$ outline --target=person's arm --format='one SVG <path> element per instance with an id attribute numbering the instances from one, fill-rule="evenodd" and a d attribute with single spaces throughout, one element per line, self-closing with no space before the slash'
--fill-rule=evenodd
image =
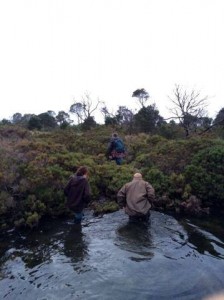
<path id="1" fill-rule="evenodd" d="M 106 153 L 106 157 L 109 157 L 111 153 L 111 152 L 113 149 L 113 140 L 111 140 L 108 146 Z"/>
<path id="2" fill-rule="evenodd" d="M 86 203 L 87 204 L 90 202 L 91 198 L 91 191 L 90 186 L 88 181 L 86 179 L 86 183 L 84 193 L 84 200 Z"/>
<path id="3" fill-rule="evenodd" d="M 117 202 L 120 208 L 122 208 L 126 206 L 126 187 L 125 185 L 118 191 L 117 196 Z"/>
<path id="4" fill-rule="evenodd" d="M 155 200 L 155 191 L 151 184 L 150 185 L 147 181 L 146 184 L 147 197 L 150 203 L 151 203 L 152 205 Z"/>
<path id="5" fill-rule="evenodd" d="M 70 179 L 64 189 L 64 194 L 67 198 L 69 192 L 71 183 L 71 179 Z"/>

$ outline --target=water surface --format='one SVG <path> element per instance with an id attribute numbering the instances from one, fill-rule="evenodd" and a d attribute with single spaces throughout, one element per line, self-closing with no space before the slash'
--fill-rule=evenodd
<path id="1" fill-rule="evenodd" d="M 43 223 L 39 229 L 24 233 L 12 230 L 1 236 L 0 257 L 0 299 L 32 300 L 37 299 L 43 300 L 56 299 L 126 299 L 202 299 L 206 296 L 224 290 L 224 228 L 221 222 L 183 219 L 179 221 L 172 217 L 158 212 L 152 212 L 149 226 L 129 224 L 127 217 L 122 210 L 99 218 L 94 218 L 91 212 L 87 212 L 83 226 L 74 225 L 71 220 L 50 220 Z"/>

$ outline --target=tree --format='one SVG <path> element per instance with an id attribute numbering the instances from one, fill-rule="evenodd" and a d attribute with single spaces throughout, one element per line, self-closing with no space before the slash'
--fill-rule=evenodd
<path id="1" fill-rule="evenodd" d="M 77 116 L 78 120 L 78 125 L 81 121 L 81 123 L 86 119 L 90 117 L 92 117 L 93 112 L 97 109 L 100 104 L 102 104 L 102 100 L 101 102 L 98 98 L 94 105 L 94 103 L 90 96 L 90 95 L 87 91 L 82 98 L 80 102 L 75 101 L 71 106 L 70 108 L 70 112 L 75 114 Z"/>
<path id="2" fill-rule="evenodd" d="M 35 115 L 33 115 L 29 120 L 27 124 L 28 129 L 31 130 L 38 129 L 36 130 L 41 130 L 42 126 L 41 121 L 39 117 Z"/>
<path id="3" fill-rule="evenodd" d="M 24 114 L 21 121 L 24 125 L 27 125 L 30 119 L 34 116 L 36 115 L 32 114 Z"/>
<path id="4" fill-rule="evenodd" d="M 133 116 L 134 116 L 133 112 L 125 106 L 119 106 L 118 110 L 117 111 L 116 118 L 118 122 L 118 124 L 122 125 L 126 125 L 130 124 L 133 120 Z"/>
<path id="5" fill-rule="evenodd" d="M 78 124 L 80 124 L 83 120 L 84 119 L 83 116 L 83 107 L 82 103 L 78 102 L 74 102 L 71 106 L 70 108 L 70 112 L 76 115 L 78 120 Z"/>
<path id="6" fill-rule="evenodd" d="M 17 113 L 13 114 L 12 118 L 12 122 L 13 124 L 17 124 L 21 122 L 22 120 L 22 114 L 20 113 Z"/>
<path id="7" fill-rule="evenodd" d="M 59 111 L 56 117 L 55 118 L 60 127 L 66 128 L 64 127 L 66 127 L 71 123 L 73 122 L 70 119 L 70 115 L 67 113 L 63 111 Z"/>
<path id="8" fill-rule="evenodd" d="M 83 130 L 90 130 L 92 128 L 96 127 L 97 123 L 95 122 L 94 117 L 90 116 L 86 118 L 82 124 L 81 127 Z"/>
<path id="9" fill-rule="evenodd" d="M 4 118 L 4 119 L 1 120 L 0 125 L 8 125 L 12 123 L 8 120 Z"/>
<path id="10" fill-rule="evenodd" d="M 125 106 L 119 106 L 116 116 L 117 124 L 124 126 L 129 133 L 130 134 L 132 134 L 133 130 L 134 120 L 134 113 L 129 109 Z"/>
<path id="11" fill-rule="evenodd" d="M 143 89 L 138 89 L 133 92 L 132 97 L 134 97 L 138 98 L 138 100 L 141 106 L 144 107 L 146 101 L 148 100 L 149 96 L 148 92 L 145 89 L 141 88 Z"/>
<path id="12" fill-rule="evenodd" d="M 216 125 L 224 127 L 224 108 L 222 108 L 218 113 L 215 118 L 213 124 L 215 124 L 215 126 L 218 126 Z"/>
<path id="13" fill-rule="evenodd" d="M 138 131 L 147 133 L 151 132 L 155 132 L 156 128 L 165 123 L 164 119 L 160 115 L 158 109 L 157 109 L 155 104 L 145 107 L 142 107 L 139 111 L 134 117 L 134 122 L 135 126 L 138 130 Z"/>
<path id="14" fill-rule="evenodd" d="M 104 117 L 105 126 L 106 125 L 111 125 L 113 126 L 118 124 L 118 121 L 116 115 L 112 114 L 114 113 L 109 112 L 108 108 L 105 106 L 103 106 L 100 110 Z"/>
<path id="15" fill-rule="evenodd" d="M 47 111 L 49 112 L 42 113 L 38 115 L 38 117 L 40 120 L 41 125 L 44 130 L 52 129 L 53 128 L 57 127 L 57 124 L 56 120 L 52 115 L 51 111 Z"/>
<path id="16" fill-rule="evenodd" d="M 170 110 L 174 117 L 171 117 L 178 119 L 181 126 L 184 128 L 186 137 L 188 137 L 192 131 L 195 131 L 201 119 L 205 117 L 206 113 L 205 108 L 207 105 L 207 96 L 201 99 L 200 92 L 193 90 L 189 92 L 183 89 L 180 85 L 175 85 L 174 93 L 173 98 L 169 97 L 169 98 L 174 105 Z"/>

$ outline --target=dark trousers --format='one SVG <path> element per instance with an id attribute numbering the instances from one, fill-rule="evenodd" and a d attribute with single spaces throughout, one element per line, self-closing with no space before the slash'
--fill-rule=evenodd
<path id="1" fill-rule="evenodd" d="M 117 165 L 121 165 L 122 163 L 122 158 L 115 158 L 116 163 Z"/>
<path id="2" fill-rule="evenodd" d="M 83 212 L 78 212 L 80 213 L 75 213 L 74 216 L 74 223 L 76 224 L 80 224 L 83 219 L 84 215 Z"/>
<path id="3" fill-rule="evenodd" d="M 145 222 L 145 223 L 149 221 L 150 213 L 149 211 L 146 215 L 136 216 L 129 216 L 129 220 L 130 222 L 134 222 L 138 223 Z"/>

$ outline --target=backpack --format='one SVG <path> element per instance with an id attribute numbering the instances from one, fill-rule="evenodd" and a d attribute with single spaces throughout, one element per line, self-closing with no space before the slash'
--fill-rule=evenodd
<path id="1" fill-rule="evenodd" d="M 123 143 L 121 139 L 115 139 L 113 142 L 114 149 L 118 152 L 124 152 L 125 150 L 124 144 Z"/>

